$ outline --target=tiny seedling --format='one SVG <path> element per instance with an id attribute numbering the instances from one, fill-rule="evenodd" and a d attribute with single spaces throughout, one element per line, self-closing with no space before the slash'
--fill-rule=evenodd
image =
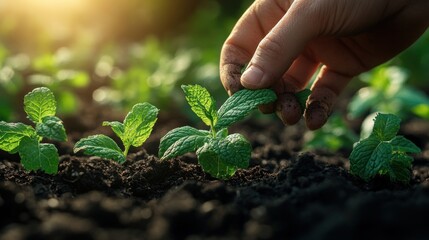
<path id="1" fill-rule="evenodd" d="M 124 152 L 121 149 L 113 139 L 107 136 L 100 134 L 81 139 L 74 145 L 74 152 L 76 153 L 83 149 L 84 154 L 96 156 L 106 159 L 111 159 L 120 163 L 124 163 L 126 161 L 126 157 L 131 146 L 138 147 L 144 143 L 150 135 L 154 125 L 157 120 L 158 109 L 154 106 L 148 103 L 140 103 L 133 106 L 132 110 L 127 115 L 123 123 L 115 121 L 111 122 L 107 121 L 103 122 L 103 126 L 110 126 L 115 134 L 120 138 L 124 146 Z"/>
<path id="2" fill-rule="evenodd" d="M 383 114 L 379 113 L 375 116 L 373 129 L 369 137 L 362 139 L 356 143 L 350 157 L 350 167 L 351 173 L 358 176 L 366 181 L 370 180 L 377 175 L 388 175 L 392 182 L 396 182 L 409 183 L 411 176 L 411 166 L 413 159 L 412 157 L 407 155 L 407 153 L 419 153 L 420 150 L 414 143 L 402 136 L 397 136 L 400 126 L 400 118 L 392 114 Z"/>
<path id="3" fill-rule="evenodd" d="M 258 90 L 249 90 L 245 89 L 237 92 L 226 100 L 219 110 L 216 110 L 215 101 L 207 90 L 201 86 L 197 85 L 182 85 L 185 97 L 192 110 L 204 123 L 210 127 L 210 131 L 200 130 L 187 126 L 177 128 L 170 131 L 161 139 L 159 151 L 159 155 L 162 160 L 170 159 L 188 152 L 196 151 L 198 160 L 204 171 L 217 178 L 223 179 L 231 177 L 240 168 L 247 168 L 251 154 L 251 144 L 240 134 L 234 134 L 228 135 L 228 127 L 232 124 L 242 119 L 260 104 L 267 104 L 276 100 L 276 95 L 273 91 L 268 89 Z"/>
<path id="4" fill-rule="evenodd" d="M 66 141 L 67 138 L 65 130 L 61 120 L 55 116 L 56 112 L 56 101 L 54 95 L 51 90 L 45 87 L 39 87 L 24 96 L 24 109 L 29 119 L 35 124 L 35 129 L 31 126 L 21 123 L 14 123 L 0 122 L 0 149 L 13 153 L 19 153 L 23 167 L 27 170 L 41 170 L 49 174 L 54 174 L 58 172 L 59 156 L 56 148 L 53 144 L 40 142 L 45 138 L 60 141 Z"/>

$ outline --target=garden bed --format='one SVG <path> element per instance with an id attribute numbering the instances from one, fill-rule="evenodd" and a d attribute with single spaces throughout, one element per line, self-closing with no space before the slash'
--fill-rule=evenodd
<path id="1" fill-rule="evenodd" d="M 249 169 L 240 170 L 229 180 L 217 180 L 202 171 L 194 154 L 189 154 L 173 159 L 161 162 L 156 155 L 160 137 L 173 128 L 185 124 L 180 116 L 161 116 L 150 138 L 144 145 L 144 149 L 134 149 L 123 166 L 115 162 L 72 153 L 73 143 L 83 136 L 103 132 L 112 135 L 107 128 L 96 128 L 104 120 L 116 120 L 124 117 L 110 112 L 88 110 L 75 119 L 64 119 L 70 141 L 58 146 L 61 155 L 58 175 L 50 175 L 24 171 L 17 156 L 2 153 L 0 161 L 0 239 L 199 239 L 204 238 L 245 239 L 425 239 L 429 234 L 427 223 L 429 213 L 429 142 L 426 134 L 429 130 L 429 123 L 415 120 L 402 123 L 401 133 L 422 148 L 422 153 L 417 155 L 413 164 L 413 176 L 409 185 L 392 184 L 385 178 L 379 177 L 367 183 L 349 174 L 348 151 L 330 153 L 326 151 L 301 152 L 305 127 L 301 125 L 284 127 L 277 119 L 261 118 L 248 120 L 234 126 L 230 132 L 240 132 L 248 138 L 254 147 Z"/>

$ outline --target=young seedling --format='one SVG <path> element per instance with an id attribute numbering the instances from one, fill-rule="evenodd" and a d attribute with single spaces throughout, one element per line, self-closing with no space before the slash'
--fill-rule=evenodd
<path id="1" fill-rule="evenodd" d="M 228 135 L 228 127 L 232 124 L 242 119 L 260 104 L 266 104 L 276 100 L 276 94 L 271 90 L 266 89 L 260 90 L 242 90 L 229 97 L 219 110 L 216 110 L 215 101 L 211 96 L 208 90 L 198 85 L 183 85 L 182 88 L 185 94 L 186 99 L 194 113 L 207 125 L 210 127 L 210 131 L 200 130 L 187 126 L 174 129 L 169 132 L 161 139 L 159 153 L 161 160 L 169 159 L 190 152 L 196 151 L 199 161 L 204 171 L 217 178 L 223 179 L 231 177 L 236 172 L 238 168 L 247 168 L 248 166 L 251 153 L 251 145 L 241 134 L 234 134 Z"/>
<path id="2" fill-rule="evenodd" d="M 35 124 L 35 129 L 31 126 L 21 123 L 14 123 L 0 122 L 0 149 L 13 153 L 19 153 L 23 167 L 28 171 L 35 170 L 41 170 L 49 174 L 54 174 L 58 172 L 59 156 L 56 147 L 52 144 L 40 142 L 45 138 L 60 141 L 66 141 L 67 138 L 65 130 L 61 120 L 55 116 L 56 112 L 56 101 L 52 91 L 45 87 L 39 87 L 24 96 L 24 109 L 29 119 Z"/>
<path id="3" fill-rule="evenodd" d="M 85 155 L 92 155 L 107 159 L 111 159 L 120 163 L 124 163 L 126 161 L 126 157 L 131 146 L 138 147 L 142 145 L 150 135 L 157 119 L 158 109 L 154 106 L 148 103 L 140 103 L 133 106 L 132 110 L 127 115 L 123 123 L 115 121 L 111 122 L 104 121 L 102 126 L 110 126 L 115 134 L 120 138 L 124 146 L 124 151 L 122 151 L 115 141 L 109 137 L 101 134 L 91 136 L 82 139 L 77 142 L 74 147 L 74 152 L 76 153 L 83 150 Z"/>
<path id="4" fill-rule="evenodd" d="M 370 180 L 377 175 L 388 175 L 392 182 L 396 182 L 409 183 L 411 176 L 411 166 L 413 158 L 407 155 L 407 153 L 419 153 L 420 149 L 413 143 L 409 140 L 402 136 L 397 136 L 400 126 L 400 118 L 392 114 L 384 114 L 378 113 L 375 118 L 372 133 L 366 138 L 362 139 L 356 143 L 350 157 L 350 167 L 351 173 L 358 176 L 366 181 Z"/>

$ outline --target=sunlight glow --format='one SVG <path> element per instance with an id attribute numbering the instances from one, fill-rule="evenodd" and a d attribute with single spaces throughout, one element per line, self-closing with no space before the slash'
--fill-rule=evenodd
<path id="1" fill-rule="evenodd" d="M 66 10 L 71 11 L 79 9 L 85 7 L 87 1 L 83 0 L 35 0 L 37 1 L 31 0 L 22 0 L 19 2 L 21 2 L 26 5 L 24 6 L 30 7 L 34 7 L 33 10 L 48 10 L 61 11 Z"/>

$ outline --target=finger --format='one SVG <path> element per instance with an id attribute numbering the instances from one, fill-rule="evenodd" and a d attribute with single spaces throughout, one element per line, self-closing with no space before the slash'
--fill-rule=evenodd
<path id="1" fill-rule="evenodd" d="M 252 89 L 265 88 L 272 87 L 283 75 L 311 38 L 317 35 L 317 29 L 314 25 L 314 16 L 309 16 L 306 12 L 306 8 L 302 6 L 304 1 L 295 1 L 279 21 L 260 42 L 251 60 L 248 68 L 241 77 L 241 83 L 244 87 Z"/>
<path id="2" fill-rule="evenodd" d="M 220 78 L 225 89 L 231 94 L 242 88 L 240 81 L 242 68 L 249 62 L 259 43 L 263 38 L 274 26 L 285 13 L 286 9 L 290 6 L 282 6 L 279 4 L 272 4 L 275 2 L 288 2 L 290 1 L 278 0 L 260 0 L 254 2 L 238 21 L 234 28 L 222 47 L 220 59 Z"/>
<path id="3" fill-rule="evenodd" d="M 303 114 L 304 109 L 302 109 L 298 100 L 295 95 L 295 93 L 305 88 L 313 75 L 316 71 L 319 65 L 319 63 L 306 55 L 300 55 L 293 63 L 282 79 L 280 89 L 276 89 L 277 92 L 281 92 L 282 94 L 276 102 L 275 110 L 278 115 L 285 125 L 292 125 L 297 123 L 301 118 Z"/>
<path id="4" fill-rule="evenodd" d="M 277 82 L 273 88 L 277 95 L 281 95 L 285 93 L 292 94 L 297 92 L 305 88 L 313 75 L 316 71 L 319 65 L 319 62 L 315 60 L 308 54 L 302 54 L 295 60 L 287 72 L 283 75 L 282 80 Z M 274 104 L 266 105 L 259 109 L 264 113 L 273 113 L 276 109 L 278 112 L 278 116 L 282 119 L 285 124 L 292 124 L 296 123 L 297 119 L 299 120 L 303 112 L 302 111 L 301 107 L 296 108 L 299 104 L 295 97 L 286 97 L 286 99 L 293 101 L 284 102 L 278 99 L 276 103 L 279 106 L 274 106 Z"/>
<path id="5" fill-rule="evenodd" d="M 321 70 L 316 81 L 315 82 L 312 87 L 312 92 L 307 101 L 307 106 L 304 115 L 306 122 L 307 127 L 311 130 L 316 130 L 323 126 L 326 122 L 332 111 L 334 105 L 339 94 L 346 86 L 353 76 L 339 73 L 324 66 Z"/>

